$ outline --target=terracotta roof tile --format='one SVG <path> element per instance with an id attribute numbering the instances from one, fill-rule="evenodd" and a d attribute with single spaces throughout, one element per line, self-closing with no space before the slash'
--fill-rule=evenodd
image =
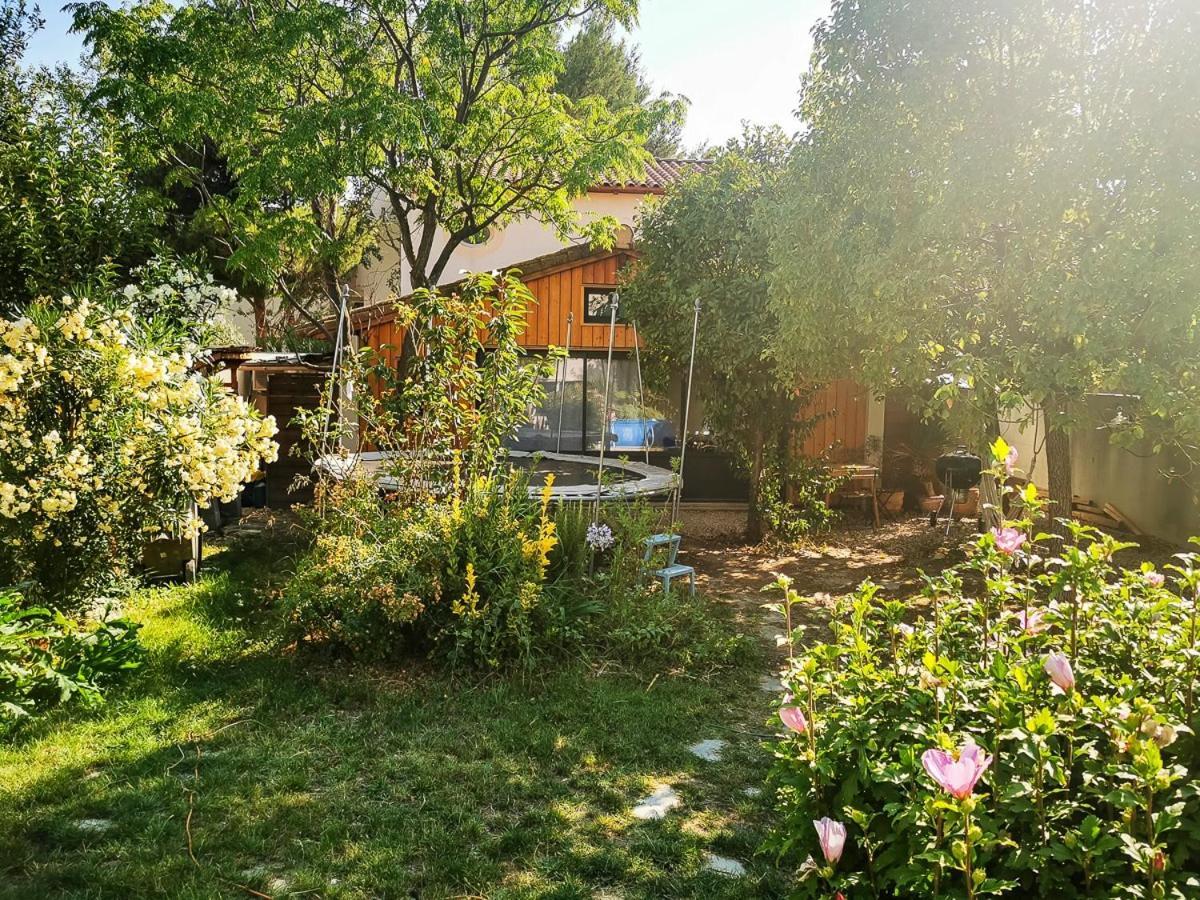
<path id="1" fill-rule="evenodd" d="M 598 191 L 605 191 L 639 193 L 660 193 L 689 175 L 704 169 L 708 165 L 707 160 L 654 158 L 647 164 L 644 176 L 640 179 L 626 180 L 607 178 L 601 179 L 594 189 Z"/>

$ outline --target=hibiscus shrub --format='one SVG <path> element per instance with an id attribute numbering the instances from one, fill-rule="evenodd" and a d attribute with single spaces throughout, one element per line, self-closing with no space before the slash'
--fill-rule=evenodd
<path id="1" fill-rule="evenodd" d="M 120 292 L 104 290 L 35 303 L 22 318 L 0 321 L 0 584 L 25 582 L 34 599 L 59 606 L 87 599 L 138 555 L 142 543 L 159 532 L 187 533 L 201 526 L 192 505 L 232 499 L 262 464 L 275 458 L 274 423 L 214 382 L 192 371 L 196 348 L 188 331 L 134 315 L 134 306 L 144 295 L 171 296 L 179 291 L 225 293 L 225 289 L 190 279 L 181 287 L 142 284 Z"/>
<path id="2" fill-rule="evenodd" d="M 786 727 L 771 778 L 782 821 L 771 848 L 802 868 L 800 896 L 895 897 L 1193 897 L 1200 896 L 1200 765 L 1194 733 L 1199 560 L 1183 553 L 1166 570 L 1116 567 L 1113 554 L 1128 547 L 1093 529 L 1072 524 L 1068 541 L 1034 531 L 1039 505 L 1032 491 L 1023 497 L 1027 517 L 979 538 L 967 562 L 928 580 L 918 618 L 912 622 L 908 604 L 884 597 L 869 581 L 834 607 L 829 641 L 807 644 L 790 657 L 779 721 Z M 784 614 L 803 599 L 781 578 Z"/>

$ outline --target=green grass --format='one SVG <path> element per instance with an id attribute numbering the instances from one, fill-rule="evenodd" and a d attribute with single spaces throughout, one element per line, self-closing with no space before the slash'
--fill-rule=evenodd
<path id="1" fill-rule="evenodd" d="M 404 667 L 370 668 L 318 659 L 281 645 L 271 619 L 270 574 L 287 564 L 261 543 L 221 552 L 199 585 L 140 592 L 130 606 L 149 652 L 148 664 L 98 710 L 59 709 L 0 746 L 0 897 L 216 897 L 221 896 L 574 898 L 773 897 L 785 891 L 769 860 L 754 859 L 766 816 L 761 800 L 742 793 L 761 782 L 770 759 L 758 744 L 768 702 L 755 683 L 765 664 L 756 659 L 705 677 L 665 670 L 617 671 L 582 664 L 548 663 L 539 678 L 456 678 L 418 661 Z M 660 822 L 636 822 L 629 808 L 664 780 L 673 783 L 686 804 Z M 733 880 L 703 869 L 705 851 L 738 858 L 749 865 L 749 877 Z M 686 751 L 689 744 L 712 736 L 731 742 L 721 763 L 703 762 Z M 101 831 L 80 828 L 85 819 L 109 822 Z"/>

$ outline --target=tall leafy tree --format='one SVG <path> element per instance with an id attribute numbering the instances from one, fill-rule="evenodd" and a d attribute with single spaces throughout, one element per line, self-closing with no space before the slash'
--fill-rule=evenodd
<path id="1" fill-rule="evenodd" d="M 780 325 L 767 296 L 767 273 L 771 264 L 756 209 L 774 192 L 792 142 L 780 130 L 752 130 L 719 150 L 705 169 L 673 188 L 663 201 L 645 209 L 638 227 L 639 260 L 621 294 L 622 315 L 634 320 L 660 376 L 687 369 L 691 346 L 694 302 L 703 305 L 696 352 L 693 394 L 704 399 L 705 416 L 713 431 L 744 463 L 750 477 L 749 531 L 756 540 L 762 532 L 760 488 L 769 469 L 780 467 L 792 444 L 803 403 L 795 383 L 781 380 L 777 366 L 767 352 Z"/>
<path id="2" fill-rule="evenodd" d="M 30 9 L 5 1 L 0 10 L 0 315 L 17 316 L 38 296 L 58 296 L 74 284 L 89 280 L 106 271 L 116 274 L 145 261 L 152 252 L 155 225 L 161 220 L 161 205 L 153 193 L 140 189 L 134 178 L 128 135 L 85 103 L 88 83 L 69 72 L 27 71 L 20 63 L 28 38 L 41 22 Z"/>
<path id="3" fill-rule="evenodd" d="M 1200 6 L 1185 0 L 933 0 L 915 5 L 905 0 L 844 1 L 819 28 L 799 110 L 807 128 L 772 214 L 773 307 L 781 324 L 774 350 L 787 369 L 810 376 L 852 368 L 877 387 L 932 387 L 930 412 L 961 414 L 967 431 L 981 437 L 1002 416 L 1044 415 L 1051 495 L 1060 516 L 1071 504 L 1070 432 L 1086 423 L 1086 394 L 1102 390 L 1128 390 L 1144 397 L 1125 429 L 1129 438 L 1156 427 L 1160 442 L 1190 442 L 1200 430 L 1197 409 L 1200 273 L 1200 113 L 1193 101 L 1200 79 L 1194 51 L 1200 32 Z"/>
<path id="4" fill-rule="evenodd" d="M 620 110 L 666 99 L 670 104 L 667 115 L 663 116 L 647 138 L 646 147 L 654 156 L 671 157 L 680 153 L 682 130 L 685 124 L 688 104 L 685 98 L 661 94 L 656 96 L 642 69 L 638 48 L 617 36 L 614 22 L 610 17 L 597 16 L 590 20 L 571 37 L 564 50 L 562 70 L 557 77 L 556 89 L 576 102 L 595 95 L 604 98 L 610 109 Z"/>
<path id="5" fill-rule="evenodd" d="M 211 200 L 237 245 L 232 260 L 265 276 L 298 267 L 307 270 L 308 295 L 275 278 L 279 288 L 315 323 L 336 303 L 339 279 L 378 238 L 394 245 L 414 287 L 437 284 L 457 246 L 517 218 L 535 216 L 566 235 L 580 227 L 571 202 L 605 172 L 631 173 L 643 163 L 645 138 L 665 109 L 665 103 L 614 110 L 595 96 L 572 100 L 553 87 L 561 62 L 560 29 L 601 11 L 627 23 L 637 11 L 634 0 L 277 0 L 251 4 L 236 0 L 195 0 L 180 7 L 149 0 L 126 11 L 110 10 L 101 3 L 76 8 L 76 20 L 100 55 L 103 93 L 158 137 L 162 147 L 193 146 L 212 138 L 239 183 L 236 195 Z"/>

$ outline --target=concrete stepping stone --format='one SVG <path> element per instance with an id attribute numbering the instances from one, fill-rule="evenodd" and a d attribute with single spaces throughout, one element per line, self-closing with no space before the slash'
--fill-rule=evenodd
<path id="1" fill-rule="evenodd" d="M 664 818 L 670 810 L 682 806 L 682 798 L 675 792 L 671 786 L 663 784 L 633 808 L 632 813 L 635 819 L 646 820 L 658 820 Z"/>
<path id="2" fill-rule="evenodd" d="M 705 868 L 727 877 L 742 877 L 746 875 L 745 866 L 737 860 L 706 852 L 705 857 Z"/>
<path id="3" fill-rule="evenodd" d="M 97 818 L 80 819 L 75 826 L 81 831 L 96 834 L 103 833 L 112 828 L 114 824 L 112 820 Z"/>
<path id="4" fill-rule="evenodd" d="M 698 742 L 688 748 L 691 753 L 697 757 L 706 761 L 715 762 L 720 760 L 724 749 L 728 743 L 724 740 L 718 739 L 709 739 Z"/>
<path id="5" fill-rule="evenodd" d="M 763 675 L 759 681 L 759 688 L 761 692 L 773 694 L 783 692 L 784 686 L 780 679 L 769 675 Z"/>

